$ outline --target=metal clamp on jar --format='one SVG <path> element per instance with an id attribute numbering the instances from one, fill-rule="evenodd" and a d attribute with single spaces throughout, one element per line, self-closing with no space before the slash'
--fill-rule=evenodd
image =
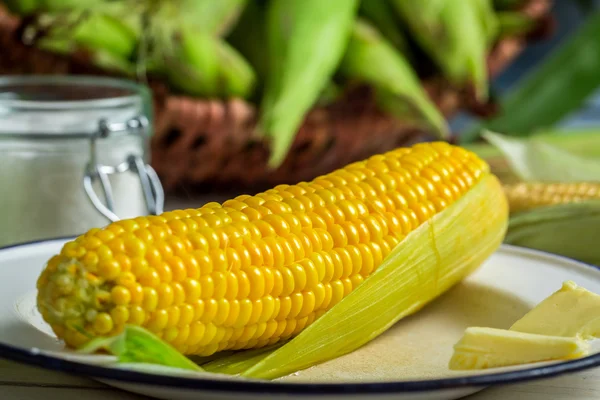
<path id="1" fill-rule="evenodd" d="M 164 196 L 159 179 L 148 163 L 149 153 L 149 137 L 152 130 L 151 96 L 147 88 L 130 82 L 105 78 L 75 77 L 8 77 L 0 80 L 0 188 L 0 246 L 29 241 L 76 235 L 118 219 L 150 214 L 160 214 L 163 210 Z"/>

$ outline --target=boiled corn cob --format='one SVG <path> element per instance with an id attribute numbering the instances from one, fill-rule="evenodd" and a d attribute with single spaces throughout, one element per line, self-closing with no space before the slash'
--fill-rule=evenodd
<path id="1" fill-rule="evenodd" d="M 514 184 L 505 185 L 504 188 L 509 204 L 511 213 L 515 213 L 524 211 L 539 207 L 547 206 L 592 200 L 600 200 L 600 183 L 592 182 L 556 183 L 519 182 Z"/>
<path id="2" fill-rule="evenodd" d="M 38 281 L 38 308 L 57 336 L 75 348 L 95 337 L 115 335 L 127 324 L 143 326 L 185 354 L 209 355 L 221 350 L 259 348 L 294 337 L 346 297 L 377 269 L 388 254 L 412 232 L 426 222 L 440 230 L 438 255 L 447 253 L 445 241 L 455 242 L 449 227 L 465 215 L 450 205 L 460 200 L 473 199 L 460 204 L 479 204 L 488 216 L 488 221 L 476 220 L 482 231 L 476 237 L 494 239 L 480 245 L 467 263 L 462 250 L 448 253 L 448 259 L 439 259 L 430 266 L 420 265 L 419 281 L 424 284 L 435 276 L 434 286 L 425 285 L 421 306 L 476 266 L 500 240 L 504 230 L 497 231 L 506 208 L 500 187 L 484 162 L 464 149 L 440 142 L 419 144 L 355 163 L 327 175 L 291 186 L 282 185 L 254 196 L 243 195 L 222 204 L 210 203 L 198 209 L 183 210 L 115 222 L 102 229 L 95 229 L 64 245 L 60 253 L 49 260 Z M 449 206 L 452 223 L 431 221 Z M 444 261 L 449 263 L 442 276 L 435 271 Z M 410 310 L 396 311 L 395 317 L 419 308 L 411 305 Z M 419 297 L 416 291 L 406 299 L 412 301 Z M 401 243 L 408 251 L 416 244 Z M 460 237 L 454 248 L 463 249 Z M 412 253 L 401 256 L 411 259 Z"/>

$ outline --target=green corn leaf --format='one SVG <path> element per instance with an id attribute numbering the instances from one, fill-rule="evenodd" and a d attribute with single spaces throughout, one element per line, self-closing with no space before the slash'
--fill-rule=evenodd
<path id="1" fill-rule="evenodd" d="M 526 3 L 527 0 L 493 0 L 493 5 L 495 9 L 502 10 L 513 9 L 518 8 L 522 6 Z"/>
<path id="2" fill-rule="evenodd" d="M 358 7 L 358 0 L 271 0 L 267 12 L 267 41 L 269 61 L 269 68 L 261 108 L 262 112 L 259 121 L 259 131 L 271 141 L 271 154 L 268 165 L 272 168 L 277 168 L 284 160 L 289 150 L 306 114 L 318 99 L 324 87 L 330 82 L 341 59 L 349 38 L 351 29 Z"/>
<path id="3" fill-rule="evenodd" d="M 340 64 L 340 73 L 348 79 L 361 81 L 372 85 L 376 90 L 380 106 L 399 118 L 415 122 L 421 126 L 425 126 L 435 133 L 438 137 L 443 139 L 448 137 L 448 127 L 444 117 L 423 89 L 419 78 L 406 58 L 399 52 L 370 24 L 365 20 L 359 18 L 354 24 L 351 37 L 344 56 Z"/>
<path id="4" fill-rule="evenodd" d="M 0 2 L 0 3 L 4 4 L 8 9 L 11 12 L 18 15 L 29 15 L 35 12 L 39 7 L 39 0 L 4 0 Z"/>
<path id="5" fill-rule="evenodd" d="M 37 0 L 37 9 L 47 12 L 61 12 L 67 10 L 76 10 L 74 9 L 83 10 L 88 9 L 92 7 L 101 6 L 110 3 L 110 1 L 104 0 Z"/>
<path id="6" fill-rule="evenodd" d="M 497 39 L 499 31 L 499 25 L 498 14 L 495 12 L 492 0 L 471 0 L 479 18 L 479 20 L 486 34 L 488 46 L 490 45 Z"/>
<path id="7" fill-rule="evenodd" d="M 597 128 L 578 128 L 576 129 L 562 129 L 540 132 L 530 137 L 566 151 L 583 157 L 600 158 L 600 130 Z M 496 158 L 503 157 L 503 152 L 497 147 L 489 143 L 482 142 L 461 145 L 466 149 L 475 153 L 488 161 Z"/>
<path id="8" fill-rule="evenodd" d="M 462 86 L 472 82 L 479 100 L 486 100 L 488 96 L 488 82 L 486 57 L 491 28 L 482 22 L 481 18 L 482 8 L 473 2 L 478 0 L 435 0 L 421 1 L 391 0 L 391 4 L 402 19 L 416 40 L 427 54 L 438 64 L 445 76 L 455 84 Z"/>
<path id="9" fill-rule="evenodd" d="M 174 5 L 180 12 L 180 19 L 197 31 L 204 32 L 220 36 L 226 35 L 234 27 L 245 7 L 248 0 L 184 0 Z"/>
<path id="10" fill-rule="evenodd" d="M 600 163 L 596 160 L 582 157 L 568 152 L 535 138 L 525 139 L 514 138 L 487 131 L 482 135 L 486 140 L 500 150 L 515 173 L 523 181 L 556 182 L 600 181 Z"/>
<path id="11" fill-rule="evenodd" d="M 197 32 L 190 29 L 182 28 L 173 38 L 169 37 L 165 43 L 165 68 L 170 84 L 185 93 L 203 97 L 216 96 L 218 91 L 219 77 L 218 50 L 218 39 L 209 34 Z"/>
<path id="12" fill-rule="evenodd" d="M 501 37 L 514 36 L 522 36 L 532 31 L 537 25 L 537 20 L 521 12 L 501 12 L 497 15 L 499 26 L 499 33 Z"/>
<path id="13" fill-rule="evenodd" d="M 360 3 L 359 13 L 371 22 L 385 37 L 395 48 L 403 53 L 410 59 L 412 57 L 408 54 L 409 48 L 407 39 L 403 30 L 401 21 L 397 20 L 393 9 L 387 0 L 362 0 Z"/>
<path id="14" fill-rule="evenodd" d="M 253 0 L 248 3 L 237 24 L 227 38 L 227 41 L 233 46 L 244 56 L 253 67 L 261 81 L 264 83 L 269 73 L 269 68 L 267 64 L 269 60 L 267 52 L 266 40 L 266 7 L 259 2 Z"/>
<path id="15" fill-rule="evenodd" d="M 127 325 L 122 333 L 114 337 L 102 338 L 97 338 L 91 341 L 78 351 L 89 354 L 101 350 L 105 350 L 118 357 L 119 363 L 136 363 L 153 364 L 182 369 L 196 371 L 203 371 L 203 369 L 194 363 L 171 346 L 145 329 L 137 326 Z"/>
<path id="16" fill-rule="evenodd" d="M 124 59 L 128 59 L 132 54 L 136 47 L 137 43 L 137 39 L 134 33 L 128 27 L 115 17 L 101 14 L 92 14 L 83 20 L 73 31 L 73 38 L 76 43 L 92 50 L 102 50 L 108 52 Z"/>
<path id="17" fill-rule="evenodd" d="M 202 367 L 205 371 L 210 372 L 232 375 L 239 375 L 253 366 L 265 358 L 277 349 L 284 345 L 284 343 L 278 343 L 275 345 L 262 348 L 249 350 L 238 352 L 228 356 L 220 358 L 202 365 Z"/>
<path id="18" fill-rule="evenodd" d="M 525 247 L 557 254 L 591 264 L 600 266 L 600 251 L 598 245 L 598 235 L 600 224 L 600 201 L 595 200 L 583 202 L 571 203 L 541 207 L 519 213 L 511 217 L 507 234 L 504 243 Z"/>
<path id="19" fill-rule="evenodd" d="M 257 76 L 254 70 L 244 57 L 234 48 L 226 42 L 221 40 L 218 47 L 219 77 L 220 95 L 226 97 L 233 97 L 248 98 L 252 93 L 256 84 Z"/>
<path id="20" fill-rule="evenodd" d="M 501 100 L 501 111 L 494 118 L 474 124 L 474 127 L 461 134 L 459 138 L 461 143 L 468 143 L 477 139 L 483 129 L 506 132 L 511 136 L 528 136 L 535 132 L 552 126 L 571 113 L 581 108 L 584 103 L 600 86 L 600 39 L 600 10 L 589 15 L 573 34 L 569 35 L 550 55 L 517 83 L 516 87 Z"/>

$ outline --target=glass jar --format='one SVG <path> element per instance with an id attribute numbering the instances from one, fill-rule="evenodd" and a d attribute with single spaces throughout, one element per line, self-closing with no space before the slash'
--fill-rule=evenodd
<path id="1" fill-rule="evenodd" d="M 162 189 L 154 171 L 148 164 L 152 115 L 151 96 L 147 88 L 128 81 L 96 77 L 28 76 L 0 78 L 0 246 L 44 239 L 78 235 L 94 227 L 100 227 L 118 219 L 162 212 L 163 200 Z"/>

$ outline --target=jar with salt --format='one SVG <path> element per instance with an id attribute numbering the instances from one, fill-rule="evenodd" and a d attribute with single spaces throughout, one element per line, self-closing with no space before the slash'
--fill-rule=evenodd
<path id="1" fill-rule="evenodd" d="M 148 164 L 148 146 L 152 117 L 151 95 L 146 87 L 132 82 L 100 77 L 25 76 L 0 78 L 0 247 L 25 242 L 75 236 L 95 227 L 101 227 L 114 220 L 162 212 L 164 196 L 156 173 Z"/>

